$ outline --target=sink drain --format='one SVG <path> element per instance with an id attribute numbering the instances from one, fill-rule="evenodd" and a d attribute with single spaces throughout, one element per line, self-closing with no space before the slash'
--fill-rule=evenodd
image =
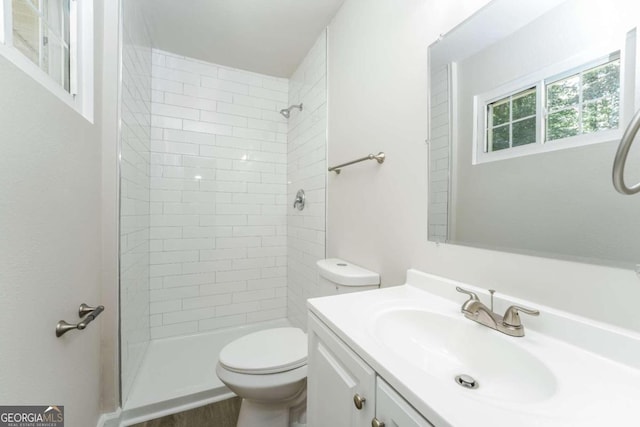
<path id="1" fill-rule="evenodd" d="M 472 377 L 468 375 L 464 374 L 462 374 L 455 377 L 455 379 L 456 383 L 463 387 L 471 389 L 477 389 L 479 385 L 477 381 Z"/>

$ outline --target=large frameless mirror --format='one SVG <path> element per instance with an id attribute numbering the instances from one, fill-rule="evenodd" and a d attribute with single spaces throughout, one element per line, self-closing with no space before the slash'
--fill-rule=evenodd
<path id="1" fill-rule="evenodd" d="M 623 197 L 612 186 L 611 169 L 617 147 L 625 127 L 638 107 L 638 44 L 635 30 L 640 12 L 640 4 L 618 0 L 602 3 L 573 0 L 495 0 L 429 48 L 430 75 L 429 239 L 433 241 L 626 267 L 640 263 L 640 197 Z M 629 153 L 626 181 L 640 182 L 640 143 Z"/>

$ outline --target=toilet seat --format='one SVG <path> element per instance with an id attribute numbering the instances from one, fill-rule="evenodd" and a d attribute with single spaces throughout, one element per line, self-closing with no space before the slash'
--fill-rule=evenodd
<path id="1" fill-rule="evenodd" d="M 307 336 L 301 329 L 290 327 L 265 330 L 246 335 L 230 343 L 221 350 L 219 358 L 220 365 L 226 370 L 242 374 L 255 375 L 262 375 L 278 373 L 289 371 L 305 366 L 307 362 Z"/>

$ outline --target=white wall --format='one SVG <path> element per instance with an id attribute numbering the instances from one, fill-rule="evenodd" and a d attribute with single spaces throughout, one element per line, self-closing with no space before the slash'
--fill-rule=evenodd
<path id="1" fill-rule="evenodd" d="M 382 165 L 369 162 L 346 168 L 341 175 L 330 174 L 328 185 L 328 256 L 339 256 L 381 273 L 383 286 L 404 283 L 406 269 L 412 267 L 472 283 L 605 321 L 640 330 L 640 318 L 634 312 L 633 301 L 640 299 L 640 284 L 632 271 L 623 270 L 446 245 L 435 245 L 427 241 L 427 158 L 425 140 L 427 133 L 427 48 L 437 37 L 465 18 L 486 0 L 442 2 L 418 0 L 400 2 L 389 0 L 371 2 L 363 0 L 347 0 L 329 27 L 328 61 L 329 67 L 329 141 L 328 164 L 333 164 L 359 157 L 372 152 L 385 151 L 389 159 Z"/>
<path id="2" fill-rule="evenodd" d="M 289 104 L 303 104 L 303 111 L 292 110 L 288 125 L 288 152 L 287 173 L 288 177 L 287 218 L 287 250 L 288 264 L 287 278 L 288 294 L 287 311 L 289 320 L 296 326 L 303 327 L 307 324 L 306 299 L 319 295 L 316 261 L 325 258 L 326 188 L 326 143 L 327 113 L 326 80 L 326 31 L 322 31 L 315 43 L 289 80 Z M 306 196 L 306 207 L 301 211 L 292 207 L 298 189 L 304 189 Z"/>
<path id="3" fill-rule="evenodd" d="M 211 64 L 154 49 L 153 60 L 153 85 L 151 161 L 151 337 L 158 338 L 179 335 L 278 318 L 286 317 L 286 218 L 288 202 L 286 198 L 287 122 L 277 111 L 288 106 L 288 80 Z"/>
<path id="4" fill-rule="evenodd" d="M 151 42 L 147 30 L 144 12 L 135 1 L 128 0 L 123 2 L 122 57 L 122 84 L 120 92 L 120 146 L 121 150 L 120 175 L 120 310 L 122 401 L 126 401 L 136 373 L 143 359 L 150 337 L 149 300 L 150 197 L 149 176 L 150 168 L 151 84 Z"/>
<path id="5" fill-rule="evenodd" d="M 0 55 L 0 144 L 2 148 L 0 159 L 0 312 L 0 320 L 4 326 L 0 343 L 0 403 L 21 405 L 50 403 L 66 406 L 66 426 L 82 427 L 96 424 L 100 406 L 100 317 L 84 331 L 72 331 L 57 339 L 53 331 L 60 318 L 77 323 L 79 303 L 98 304 L 101 279 L 101 123 L 98 114 L 96 122 L 91 123 Z M 102 29 L 103 1 L 96 1 L 93 6 L 96 15 L 95 60 L 96 107 L 101 104 Z"/>
<path id="6" fill-rule="evenodd" d="M 381 151 L 387 154 L 386 163 L 365 162 L 344 169 L 340 175 L 328 174 L 328 255 L 340 257 L 381 273 L 385 284 L 403 283 L 406 269 L 424 258 L 426 240 L 427 182 L 426 136 L 427 132 L 427 47 L 438 37 L 486 0 L 448 2 L 417 0 L 368 2 L 364 0 L 347 0 L 329 26 L 328 52 L 329 100 L 329 137 L 328 164 L 333 165 Z"/>

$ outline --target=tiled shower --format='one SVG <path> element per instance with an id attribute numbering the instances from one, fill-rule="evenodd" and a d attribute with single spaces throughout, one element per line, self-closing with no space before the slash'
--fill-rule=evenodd
<path id="1" fill-rule="evenodd" d="M 323 31 L 289 81 L 289 104 L 303 104 L 303 111 L 299 114 L 293 113 L 289 120 L 287 172 L 288 176 L 288 214 L 287 218 L 288 296 L 287 312 L 289 320 L 296 326 L 303 327 L 306 323 L 306 298 L 319 295 L 316 261 L 325 258 L 326 214 L 327 127 L 326 54 L 327 48 L 326 33 Z M 304 210 L 291 209 L 291 204 L 298 189 L 303 189 L 308 199 Z"/>
<path id="2" fill-rule="evenodd" d="M 150 338 L 149 294 L 150 182 L 151 81 L 151 42 L 144 24 L 144 16 L 134 2 L 123 2 L 121 83 L 120 92 L 120 244 L 120 309 L 121 343 L 120 349 L 122 389 L 122 399 L 126 401 L 136 372 L 142 362 Z"/>
<path id="3" fill-rule="evenodd" d="M 287 122 L 277 111 L 286 107 L 288 96 L 287 80 L 222 67 L 156 50 L 153 55 L 151 162 L 150 320 L 152 339 L 198 332 L 277 318 L 286 317 L 286 214 Z"/>
<path id="4" fill-rule="evenodd" d="M 326 35 L 324 30 L 290 79 L 247 72 L 151 48 L 143 20 L 133 4 L 124 12 L 121 105 L 121 348 L 122 402 L 126 401 L 150 340 L 183 336 L 277 319 L 287 319 L 296 326 L 305 326 L 305 299 L 317 294 L 316 261 L 325 257 L 326 115 Z M 307 194 L 307 206 L 302 212 L 292 208 L 295 192 L 302 187 Z M 304 105 L 303 111 L 293 111 L 288 121 L 278 111 L 298 102 Z"/>

